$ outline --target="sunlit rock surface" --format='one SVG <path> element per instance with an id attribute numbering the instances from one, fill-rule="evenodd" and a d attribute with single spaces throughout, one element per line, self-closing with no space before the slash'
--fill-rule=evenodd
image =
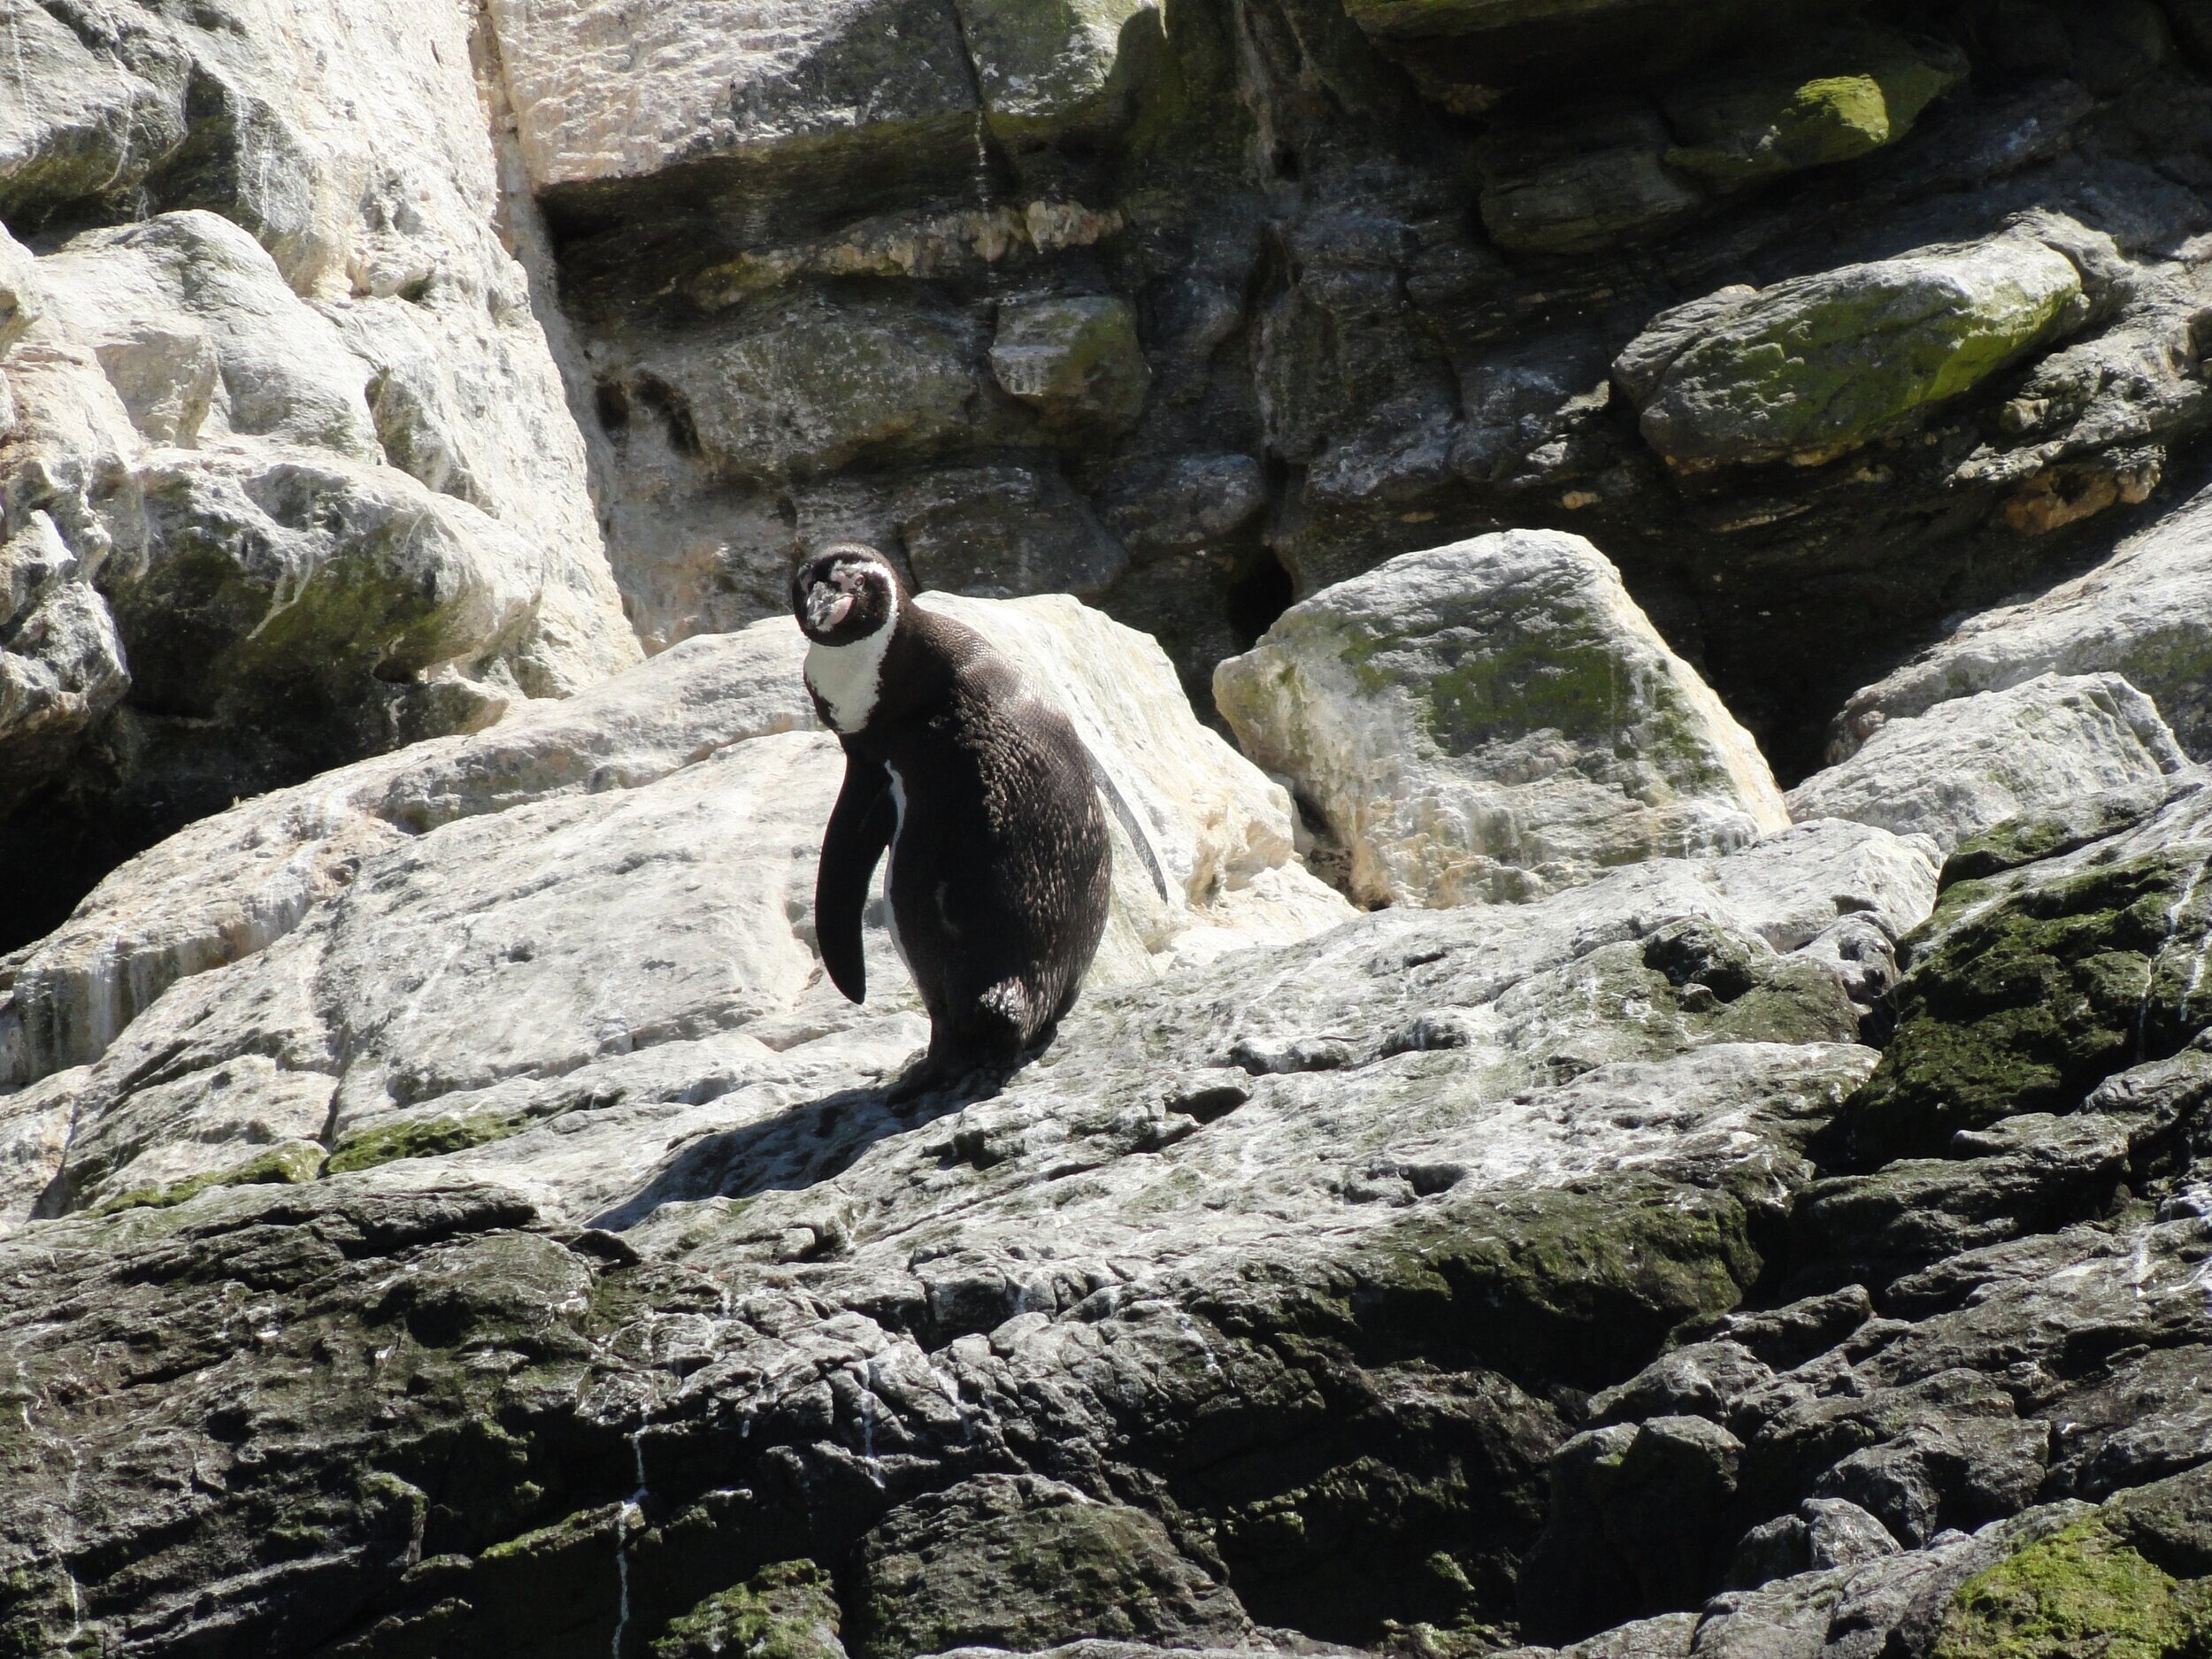
<path id="1" fill-rule="evenodd" d="M 1292 780 L 1348 855 L 1350 888 L 1367 901 L 1444 904 L 1524 898 L 1588 879 L 1599 870 L 1646 857 L 1732 849 L 1788 823 L 1790 816 L 1755 744 L 1691 668 L 1666 647 L 1603 557 L 1585 541 L 1559 534 L 1514 532 L 1401 557 L 1366 576 L 1327 589 L 1286 611 L 1250 654 L 1225 661 L 1216 672 L 1216 700 L 1249 755 Z"/>

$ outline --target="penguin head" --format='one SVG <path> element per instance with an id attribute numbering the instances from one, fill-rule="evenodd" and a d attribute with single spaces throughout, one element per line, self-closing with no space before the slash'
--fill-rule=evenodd
<path id="1" fill-rule="evenodd" d="M 802 562 L 794 572 L 790 589 L 794 614 L 806 637 L 821 645 L 843 646 L 864 640 L 895 623 L 902 584 L 892 565 L 874 549 L 849 542 L 826 548 Z"/>

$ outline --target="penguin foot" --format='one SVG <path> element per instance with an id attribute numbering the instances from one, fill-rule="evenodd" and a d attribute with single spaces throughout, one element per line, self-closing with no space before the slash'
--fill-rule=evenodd
<path id="1" fill-rule="evenodd" d="M 927 1096 L 940 1096 L 949 1104 L 964 1104 L 995 1096 L 1022 1060 L 1011 1062 L 979 1060 L 972 1056 L 931 1052 L 914 1064 L 886 1091 L 886 1102 L 895 1109 L 903 1109 Z"/>

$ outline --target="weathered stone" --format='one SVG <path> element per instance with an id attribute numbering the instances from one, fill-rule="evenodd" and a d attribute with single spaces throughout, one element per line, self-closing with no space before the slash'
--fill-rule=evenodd
<path id="1" fill-rule="evenodd" d="M 1797 1512 L 1754 1528 L 1736 1545 L 1726 1578 L 1730 1587 L 1754 1588 L 1777 1578 L 1857 1565 L 1896 1553 L 1901 1547 L 1877 1518 L 1855 1504 L 1836 1497 L 1807 1499 Z"/>
<path id="2" fill-rule="evenodd" d="M 1657 111 L 1641 103 L 1502 126 L 1486 134 L 1477 152 L 1483 187 L 1480 205 L 1485 227 L 1500 244 L 1521 251 L 1560 254 L 1583 252 L 1650 234 L 1695 212 L 1706 200 L 1694 182 L 1671 174 L 1663 158 L 1670 145 L 1667 129 Z"/>
<path id="3" fill-rule="evenodd" d="M 1664 100 L 1669 126 L 1678 142 L 1665 153 L 1668 165 L 1723 189 L 1737 188 L 1792 171 L 1851 159 L 1901 139 L 1930 103 L 1963 79 L 1968 66 L 1962 54 L 1882 30 L 1840 33 L 1819 41 L 1779 71 L 1768 66 L 1732 80 L 1698 81 L 1670 89 Z"/>
<path id="4" fill-rule="evenodd" d="M 895 503 L 899 528 L 915 581 L 927 590 L 993 597 L 1058 592 L 1095 596 L 1127 569 L 1128 555 L 1098 521 L 1087 503 L 1056 472 L 995 466 L 928 473 L 901 489 Z"/>
<path id="5" fill-rule="evenodd" d="M 1703 303 L 1693 322 L 1661 316 L 1651 327 L 1679 349 L 1671 356 L 1632 344 L 1623 381 L 1638 403 L 1645 441 L 1671 465 L 1686 472 L 1778 459 L 1816 465 L 1901 428 L 1927 406 L 1954 396 L 2079 322 L 2086 311 L 2080 273 L 2062 253 L 2016 234 L 1969 245 L 1923 249 L 1899 257 L 1800 277 L 1737 298 L 1725 307 Z"/>
<path id="6" fill-rule="evenodd" d="M 1141 413 L 1150 375 L 1138 341 L 1135 314 L 1126 301 L 1110 296 L 1034 302 L 1002 308 L 989 356 L 994 375 L 1003 391 L 1038 410 L 1048 423 L 1073 428 L 1091 427 L 1110 434 L 1127 428 Z"/>
<path id="7" fill-rule="evenodd" d="M 2047 812 L 2108 791 L 2158 787 L 2189 763 L 2152 702 L 2116 674 L 2070 677 L 2047 674 L 2005 689 L 1937 704 L 1924 714 L 1881 725 L 1848 761 L 1805 780 L 1786 798 L 1797 818 L 1839 817 L 1880 825 L 1900 833 L 1926 833 L 1947 851 L 2006 820 Z"/>
<path id="8" fill-rule="evenodd" d="M 1935 1261 L 2104 1211 L 2129 1172 L 2131 1137 L 2128 1125 L 2094 1112 L 2062 1118 L 2027 1112 L 1990 1128 L 1955 1133 L 1945 1148 L 1948 1156 L 1900 1159 L 1870 1174 L 1837 1177 L 1815 1183 L 1792 1214 L 1792 1226 L 1800 1259 L 1821 1262 L 1827 1274 L 1878 1286 Z"/>
<path id="9" fill-rule="evenodd" d="M 1946 1609 L 1931 1659 L 1976 1659 L 1995 1654 L 2056 1657 L 2094 1647 L 2108 1654 L 2163 1654 L 2186 1650 L 2212 1628 L 2212 1584 L 2180 1585 L 2100 1524 L 2101 1517 L 2038 1540 L 1961 1585 Z"/>
<path id="10" fill-rule="evenodd" d="M 536 188 L 644 177 L 697 158 L 868 139 L 913 140 L 973 120 L 975 96 L 955 13 L 939 0 L 846 0 L 826 6 L 803 0 L 749 4 L 736 13 L 718 0 L 653 11 L 643 29 L 630 7 L 589 0 L 549 6 L 526 0 L 497 0 L 493 10 L 506 90 L 517 118 L 523 155 Z"/>
<path id="11" fill-rule="evenodd" d="M 980 390 L 968 323 L 959 317 L 895 303 L 837 303 L 811 298 L 731 311 L 710 338 L 664 358 L 648 353 L 634 401 L 660 404 L 681 449 L 687 447 L 718 469 L 741 479 L 761 479 L 787 468 L 803 475 L 865 458 L 932 457 L 966 434 Z"/>
<path id="12" fill-rule="evenodd" d="M 2206 693 L 2212 647 L 2199 597 L 2212 580 L 2212 495 L 2201 495 L 2126 541 L 2100 566 L 2035 598 L 1970 617 L 1947 639 L 1851 699 L 1838 722 L 1838 748 L 1847 752 L 1866 739 L 1883 719 L 1916 714 L 1945 700 L 2010 687 L 2043 674 L 2117 673 L 2154 700 L 2185 750 L 2199 759 L 2212 754 L 2212 701 Z"/>
<path id="13" fill-rule="evenodd" d="M 1010 136 L 1031 137 L 1072 127 L 1097 129 L 1123 116 L 1140 62 L 1160 36 L 1159 10 L 1155 0 L 953 0 L 960 19 L 963 45 L 972 56 L 977 86 L 994 129 Z"/>
<path id="14" fill-rule="evenodd" d="M 1267 492 L 1263 468 L 1256 459 L 1243 455 L 1199 455 L 1164 463 L 1139 463 L 1124 469 L 1106 501 L 1106 520 L 1132 549 L 1144 553 L 1194 551 L 1225 539 L 1252 522 L 1267 506 Z"/>
<path id="15" fill-rule="evenodd" d="M 140 188 L 151 167 L 184 139 L 184 85 L 190 62 L 150 30 L 136 31 L 128 55 L 100 53 L 65 21 L 34 5 L 11 10 L 7 24 L 16 74 L 0 131 L 0 200 L 10 223 L 19 223 L 58 204 L 116 189 Z"/>
<path id="16" fill-rule="evenodd" d="M 1250 1624 L 1234 1594 L 1179 1551 L 1156 1517 L 1124 1505 L 1100 1502 L 1069 1486 L 1029 1477 L 984 1476 L 894 1510 L 863 1540 L 857 1589 L 860 1652 L 872 1659 L 898 1659 L 973 1645 L 1029 1651 L 1085 1635 L 1200 1646 L 1233 1646 Z"/>
<path id="17" fill-rule="evenodd" d="M 2212 1018 L 2212 1003 L 2200 982 L 2212 918 L 2206 914 L 2207 803 L 2202 789 L 2190 789 L 2132 828 L 2085 848 L 1981 879 L 1954 882 L 1923 935 L 1913 942 L 1911 968 L 1897 991 L 1899 1027 L 1877 1074 L 1838 1121 L 1838 1149 L 1864 1166 L 1901 1156 L 1944 1154 L 1956 1132 L 1984 1130 L 2015 1113 L 2070 1110 L 2103 1078 L 2129 1065 L 2177 1052 Z"/>
<path id="18" fill-rule="evenodd" d="M 0 616 L 0 811 L 15 805 L 24 793 L 58 771 L 94 722 L 121 698 L 130 681 L 124 650 L 111 614 L 96 591 L 81 580 L 81 565 L 62 542 L 50 517 L 35 511 L 19 533 L 0 549 L 0 572 L 6 579 L 7 609 Z"/>
<path id="19" fill-rule="evenodd" d="M 810 1560 L 780 1563 L 762 1570 L 742 1584 L 703 1601 L 693 1611 L 670 1621 L 666 1633 L 653 1643 L 649 1659 L 703 1659 L 732 1650 L 763 1659 L 844 1659 L 846 1650 L 840 1639 L 841 1615 L 829 1576 Z"/>
<path id="20" fill-rule="evenodd" d="M 359 462 L 382 458 L 365 394 L 370 369 L 346 347 L 337 328 L 296 297 L 265 250 L 245 231 L 212 213 L 189 211 L 76 237 L 38 264 L 37 279 L 69 312 L 78 342 L 90 349 L 142 437 L 150 443 L 186 446 L 236 434 L 319 449 Z"/>
<path id="21" fill-rule="evenodd" d="M 63 174 L 33 161 L 11 223 L 49 227 L 35 261 L 10 242 L 5 311 L 8 540 L 50 527 L 74 564 L 45 603 L 44 642 L 11 676 L 52 715 L 0 762 L 11 795 L 37 795 L 0 825 L 6 860 L 35 872 L 5 933 L 15 940 L 53 923 L 117 857 L 234 797 L 418 735 L 480 725 L 518 695 L 560 695 L 635 661 L 584 484 L 584 457 L 521 261 L 541 252 L 534 221 L 509 218 L 471 69 L 472 16 L 460 7 L 305 6 L 245 18 L 165 14 L 120 3 L 75 37 L 101 68 L 75 81 L 97 94 L 111 71 L 137 88 L 117 138 L 127 153 L 70 197 Z M 27 154 L 69 151 L 68 119 L 33 98 L 2 102 L 32 127 Z M 444 619 L 380 661 L 395 608 Z M 261 619 L 273 583 L 292 597 L 244 661 L 230 647 Z M 212 594 L 176 591 L 204 532 Z M 377 538 L 412 524 L 426 545 L 396 557 Z M 43 12 L 7 25 L 20 42 L 52 26 Z M 413 595 L 373 591 L 404 565 Z M 221 567 L 249 572 L 230 592 Z M 77 226 L 136 220 L 68 237 Z"/>
<path id="22" fill-rule="evenodd" d="M 1216 673 L 1216 703 L 1261 765 L 1290 777 L 1350 855 L 1352 889 L 1365 901 L 1442 904 L 1525 898 L 1589 879 L 1599 868 L 1653 856 L 1732 848 L 1787 824 L 1787 813 L 1754 745 L 1694 672 L 1670 651 L 1622 588 L 1612 567 L 1580 537 L 1518 531 L 1399 557 L 1369 575 L 1327 590 L 1286 611 L 1252 654 L 1226 661 Z"/>

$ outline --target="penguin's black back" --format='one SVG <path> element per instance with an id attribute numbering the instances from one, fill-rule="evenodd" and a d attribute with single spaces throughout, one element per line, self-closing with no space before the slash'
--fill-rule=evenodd
<path id="1" fill-rule="evenodd" d="M 1030 692 L 1009 663 L 971 627 L 910 603 L 902 604 L 882 665 L 875 703 L 863 729 L 841 736 L 849 757 L 848 790 L 871 786 L 865 772 L 879 767 L 895 806 L 888 887 L 896 937 L 933 1020 L 932 1059 L 1003 1064 L 1047 1036 L 1073 1001 L 1102 936 L 1110 893 L 1110 845 L 1084 745 L 1065 717 Z"/>

